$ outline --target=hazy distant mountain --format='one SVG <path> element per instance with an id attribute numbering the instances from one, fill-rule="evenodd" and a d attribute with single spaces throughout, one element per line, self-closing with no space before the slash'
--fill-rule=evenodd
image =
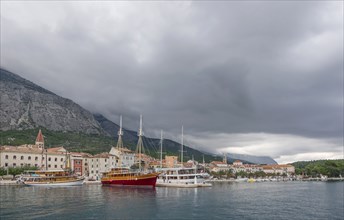
<path id="1" fill-rule="evenodd" d="M 256 164 L 277 164 L 277 162 L 270 157 L 266 156 L 255 156 L 242 154 L 238 154 L 228 153 L 227 156 L 228 158 L 242 160 L 240 161 L 245 161 Z"/>
<path id="2" fill-rule="evenodd" d="M 78 131 L 90 134 L 98 134 L 102 132 L 101 126 L 100 126 L 91 113 L 69 99 L 63 98 L 27 80 L 0 67 L 0 98 L 1 102 L 0 115 L 0 130 L 16 130 L 29 129 L 37 127 L 43 127 L 55 131 Z"/>

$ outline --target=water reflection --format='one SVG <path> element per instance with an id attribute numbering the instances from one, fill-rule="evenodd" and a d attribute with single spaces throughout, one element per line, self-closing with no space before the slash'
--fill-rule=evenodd
<path id="1" fill-rule="evenodd" d="M 148 188 L 110 187 L 98 185 L 91 185 L 79 187 L 67 187 L 55 188 L 0 186 L 0 219 L 46 219 L 50 218 L 57 219 L 182 219 L 226 219 L 230 218 L 273 219 L 286 219 L 293 215 L 300 219 L 343 219 L 343 186 L 344 182 L 330 183 L 279 182 L 281 183 L 259 183 L 255 184 L 241 183 L 220 183 L 208 188 Z"/>

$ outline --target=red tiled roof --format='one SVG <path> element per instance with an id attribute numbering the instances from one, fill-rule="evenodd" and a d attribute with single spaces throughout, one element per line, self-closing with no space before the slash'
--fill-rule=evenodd
<path id="1" fill-rule="evenodd" d="M 41 129 L 40 129 L 37 136 L 36 141 L 37 142 L 44 142 L 44 139 L 42 134 Z"/>

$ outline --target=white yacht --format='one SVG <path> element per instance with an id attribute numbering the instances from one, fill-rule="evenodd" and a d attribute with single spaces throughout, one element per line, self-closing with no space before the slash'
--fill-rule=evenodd
<path id="1" fill-rule="evenodd" d="M 167 168 L 159 168 L 155 171 L 162 173 L 158 177 L 156 184 L 157 187 L 183 187 L 187 188 L 202 187 L 210 187 L 213 185 L 204 181 L 210 178 L 209 174 L 205 172 L 197 172 L 197 168 L 187 168 L 183 167 L 183 130 L 183 126 L 182 128 L 181 153 L 181 167 Z M 161 134 L 160 159 L 162 162 L 162 142 L 163 144 L 162 132 Z"/>
<path id="2" fill-rule="evenodd" d="M 206 183 L 206 179 L 210 177 L 208 173 L 198 173 L 195 168 L 185 168 L 179 167 L 181 168 L 163 168 L 156 170 L 161 173 L 158 177 L 156 184 L 156 186 L 165 187 L 183 187 L 187 188 L 204 187 L 210 187 L 213 185 L 209 183 Z"/>

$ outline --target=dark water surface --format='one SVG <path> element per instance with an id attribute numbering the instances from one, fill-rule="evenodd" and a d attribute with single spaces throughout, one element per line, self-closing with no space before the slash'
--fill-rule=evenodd
<path id="1" fill-rule="evenodd" d="M 86 185 L 78 187 L 49 188 L 17 186 L 0 186 L 0 219 L 126 219 L 344 219 L 343 206 L 343 196 L 344 182 L 264 182 L 262 183 L 216 183 L 210 188 L 198 188 L 194 189 L 178 188 L 137 189 L 133 188 L 109 187 L 98 185 Z"/>

